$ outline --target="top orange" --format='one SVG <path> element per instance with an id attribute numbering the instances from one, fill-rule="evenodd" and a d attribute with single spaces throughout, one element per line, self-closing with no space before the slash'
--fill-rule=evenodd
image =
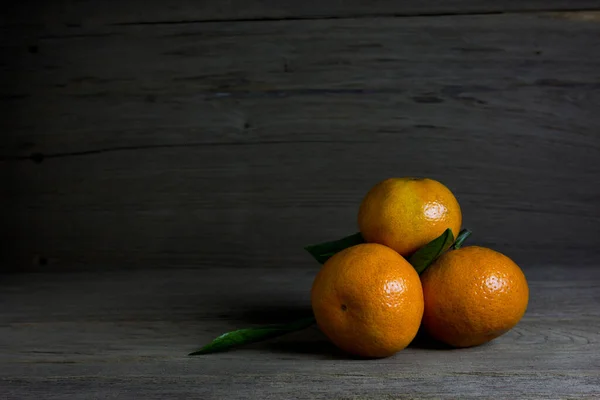
<path id="1" fill-rule="evenodd" d="M 450 190 L 440 182 L 426 178 L 391 178 L 383 181 L 374 186 L 367 194 L 361 204 L 358 216 L 358 224 L 365 241 L 386 245 L 404 256 L 411 254 L 443 233 L 447 228 L 451 229 L 454 236 L 458 235 L 462 222 L 462 216 L 460 207 L 456 199 Z"/>

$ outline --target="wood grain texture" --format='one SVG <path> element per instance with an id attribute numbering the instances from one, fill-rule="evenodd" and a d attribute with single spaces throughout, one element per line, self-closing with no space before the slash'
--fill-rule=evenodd
<path id="1" fill-rule="evenodd" d="M 531 296 L 528 312 L 516 328 L 491 343 L 471 349 L 444 350 L 422 339 L 395 356 L 381 360 L 351 360 L 335 349 L 317 329 L 311 328 L 288 336 L 225 353 L 190 358 L 184 355 L 226 330 L 241 327 L 292 320 L 310 313 L 309 289 L 318 266 L 313 264 L 310 268 L 266 269 L 215 268 L 204 271 L 193 269 L 98 273 L 31 274 L 5 275 L 0 282 L 0 385 L 5 399 L 24 399 L 42 396 L 49 399 L 70 398 L 134 397 L 157 398 L 189 396 L 207 399 L 232 398 L 309 398 L 314 399 L 439 398 L 595 398 L 600 395 L 600 267 L 592 266 L 531 265 L 526 272 L 530 284 Z"/>
<path id="2" fill-rule="evenodd" d="M 187 0 L 175 0 L 167 3 L 155 0 L 132 0 L 113 2 L 109 5 L 100 0 L 86 0 L 82 1 L 64 0 L 43 3 L 33 0 L 25 0 L 14 3 L 5 9 L 0 20 L 1 26 L 17 26 L 22 25 L 43 30 L 62 26 L 68 28 L 78 27 L 84 25 L 164 23 L 239 20 L 338 18 L 356 18 L 374 16 L 407 16 L 513 12 L 524 11 L 561 10 L 591 10 L 600 8 L 600 3 L 596 0 L 507 0 L 490 2 L 485 0 L 442 0 L 408 1 L 378 0 L 368 2 L 357 0 L 302 1 L 256 0 L 201 1 Z"/>
<path id="3" fill-rule="evenodd" d="M 566 18 L 563 14 L 343 19 L 339 20 L 250 22 L 127 26 L 80 26 L 67 35 L 10 35 L 0 39 L 5 52 L 1 130 L 7 134 L 0 143 L 2 188 L 2 266 L 33 270 L 121 267 L 228 266 L 263 267 L 302 266 L 306 261 L 301 246 L 355 232 L 355 213 L 362 196 L 374 183 L 389 176 L 426 175 L 443 181 L 456 193 L 464 209 L 464 224 L 475 231 L 474 241 L 508 253 L 518 262 L 576 260 L 583 263 L 598 260 L 600 186 L 595 184 L 600 176 L 600 95 L 600 24 L 593 20 Z"/>

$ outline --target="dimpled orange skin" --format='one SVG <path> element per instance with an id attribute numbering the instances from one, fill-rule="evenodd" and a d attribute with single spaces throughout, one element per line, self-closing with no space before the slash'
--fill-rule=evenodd
<path id="1" fill-rule="evenodd" d="M 423 320 L 423 328 L 433 338 L 455 347 L 467 347 L 479 345 L 494 339 L 510 330 L 520 321 L 526 310 L 529 297 L 529 291 L 526 279 L 522 271 L 511 259 L 500 253 L 487 248 L 472 246 L 449 251 L 444 254 L 421 275 L 425 302 L 425 308 Z"/>
<path id="2" fill-rule="evenodd" d="M 361 244 L 346 249 L 332 256 L 324 265 L 314 280 L 311 293 L 311 299 L 313 310 L 318 326 L 333 343 L 344 351 L 359 356 L 371 358 L 387 357 L 405 348 L 415 337 L 421 322 L 424 306 L 422 290 L 419 276 L 411 265 L 395 251 L 385 246 L 377 244 Z"/>
<path id="3" fill-rule="evenodd" d="M 367 193 L 360 206 L 358 217 L 358 226 L 363 236 L 367 242 L 380 243 L 392 248 L 404 256 L 408 256 L 442 234 L 449 227 L 456 238 L 458 234 L 462 223 L 462 213 L 458 202 L 450 190 L 440 182 L 426 178 L 390 178 L 377 184 Z"/>

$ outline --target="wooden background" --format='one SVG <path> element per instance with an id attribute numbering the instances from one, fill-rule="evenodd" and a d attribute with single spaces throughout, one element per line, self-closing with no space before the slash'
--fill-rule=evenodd
<path id="1" fill-rule="evenodd" d="M 35 271 L 234 266 L 242 268 L 302 266 L 311 261 L 302 251 L 302 246 L 355 232 L 357 208 L 364 193 L 376 182 L 390 176 L 421 175 L 439 179 L 455 192 L 464 210 L 464 225 L 474 231 L 473 242 L 492 246 L 525 263 L 597 259 L 600 230 L 600 114 L 600 13 L 548 11 L 597 7 L 598 1 L 508 1 L 496 3 L 473 1 L 377 2 L 368 5 L 360 1 L 278 2 L 274 1 L 176 2 L 166 9 L 157 2 L 121 1 L 108 8 L 98 1 L 62 2 L 44 5 L 22 0 L 5 14 L 2 24 L 1 170 L 2 262 L 4 270 Z"/>
<path id="2" fill-rule="evenodd" d="M 234 0 L 222 1 L 65 0 L 49 2 L 21 0 L 3 8 L 0 23 L 0 270 L 0 343 L 0 398 L 94 399 L 99 398 L 330 398 L 600 398 L 600 64 L 600 1 L 529 0 L 321 1 Z M 397 356 L 383 360 L 351 360 L 336 350 L 316 328 L 228 353 L 190 359 L 185 355 L 226 330 L 266 323 L 282 322 L 311 314 L 308 290 L 319 267 L 302 249 L 304 245 L 355 233 L 358 205 L 369 187 L 386 177 L 407 175 L 428 176 L 442 181 L 454 191 L 463 207 L 464 225 L 475 232 L 469 242 L 493 247 L 512 257 L 526 272 L 532 294 L 527 314 L 516 328 L 486 346 L 449 352 L 419 340 Z"/>

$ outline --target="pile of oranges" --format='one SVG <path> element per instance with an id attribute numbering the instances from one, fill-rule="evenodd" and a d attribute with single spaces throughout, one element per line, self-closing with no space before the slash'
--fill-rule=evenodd
<path id="1" fill-rule="evenodd" d="M 415 337 L 420 328 L 431 337 L 454 347 L 467 347 L 483 344 L 505 333 L 517 324 L 526 311 L 529 295 L 527 282 L 521 269 L 509 258 L 491 249 L 473 246 L 447 250 L 420 275 L 406 259 L 450 228 L 455 238 L 462 225 L 462 214 L 458 201 L 446 186 L 432 179 L 392 178 L 375 185 L 363 199 L 358 214 L 358 225 L 365 242 L 345 249 L 333 255 L 326 261 L 314 280 L 311 292 L 312 307 L 318 326 L 334 344 L 349 353 L 364 357 L 387 357 L 405 348 Z"/>

